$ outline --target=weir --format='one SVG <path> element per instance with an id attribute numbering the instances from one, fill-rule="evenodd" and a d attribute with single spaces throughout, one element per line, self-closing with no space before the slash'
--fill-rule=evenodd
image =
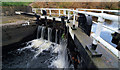
<path id="1" fill-rule="evenodd" d="M 29 62 L 28 60 L 27 68 L 31 67 L 32 65 L 35 66 L 34 64 L 36 61 L 36 63 L 40 60 L 41 63 L 36 66 L 35 68 L 40 67 L 39 65 L 46 63 L 45 69 L 47 65 L 47 68 L 65 68 L 84 69 L 88 69 L 95 68 L 93 69 L 108 68 L 108 69 L 111 68 L 119 69 L 119 67 L 118 65 L 120 61 L 119 60 L 120 56 L 119 55 L 120 51 L 114 47 L 109 43 L 103 40 L 100 36 L 103 27 L 104 27 L 118 33 L 116 34 L 120 34 L 119 27 L 117 29 L 113 29 L 103 25 L 105 19 L 113 21 L 120 22 L 117 18 L 119 16 L 107 14 L 102 12 L 102 13 L 91 12 L 87 12 L 85 8 L 85 11 L 84 11 L 80 11 L 84 9 L 65 9 L 45 8 L 35 8 L 33 9 L 36 14 L 32 13 L 20 12 L 16 12 L 16 14 L 21 14 L 33 16 L 37 16 L 36 26 L 37 26 L 36 31 L 36 36 L 35 40 L 33 40 L 27 43 L 27 46 L 23 48 L 19 48 L 18 50 L 21 50 L 23 54 L 23 50 L 31 51 L 33 56 L 32 59 L 31 58 Z M 92 34 L 91 29 L 94 22 L 94 24 L 96 23 L 97 25 L 96 32 L 93 32 Z M 59 11 L 58 15 L 60 15 L 58 17 L 54 17 L 52 11 L 53 10 L 57 10 Z M 92 16 L 98 17 L 98 22 L 96 22 L 92 20 Z M 37 14 L 35 11 L 39 9 L 40 11 L 41 9 L 41 14 Z M 45 58 L 49 60 L 41 62 L 43 61 L 41 60 Z M 51 11 L 49 13 L 45 11 L 47 10 Z M 63 10 L 63 14 L 59 12 Z M 117 45 L 118 48 L 119 46 L 119 44 L 115 44 Z M 46 12 L 46 14 L 42 12 L 44 10 L 44 12 Z M 71 11 L 74 14 L 70 14 Z M 107 10 L 103 10 L 101 11 L 105 11 Z M 66 11 L 68 12 L 70 13 L 66 13 Z M 30 25 L 25 25 L 28 26 Z M 27 53 L 26 51 L 24 52 Z M 47 57 L 48 55 L 48 59 Z"/>

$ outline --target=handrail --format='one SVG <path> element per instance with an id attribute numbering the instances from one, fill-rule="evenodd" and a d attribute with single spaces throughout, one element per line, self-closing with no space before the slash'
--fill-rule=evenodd
<path id="1" fill-rule="evenodd" d="M 119 12 L 119 10 L 111 10 L 99 9 L 86 9 L 78 8 L 76 9 L 81 10 L 88 11 L 86 10 L 91 11 L 95 11 L 108 12 Z"/>
<path id="2" fill-rule="evenodd" d="M 78 13 L 82 13 L 85 14 L 97 17 L 102 17 L 102 18 L 114 21 L 116 21 L 120 22 L 120 20 L 117 19 L 120 17 L 120 16 L 114 15 L 103 13 L 98 13 L 92 12 L 80 11 L 72 9 L 63 9 L 51 8 L 40 8 L 42 10 L 63 10 L 70 11 Z M 39 9 L 39 8 L 35 8 L 38 9 Z M 34 7 L 33 9 L 35 9 Z"/>
<path id="3" fill-rule="evenodd" d="M 98 13 L 92 12 L 80 11 L 73 10 L 73 12 L 86 14 L 89 15 L 97 17 L 102 17 L 102 18 L 114 21 L 120 22 L 120 20 L 117 19 L 120 17 L 120 16 L 112 15 L 104 13 Z"/>
<path id="4" fill-rule="evenodd" d="M 114 29 L 104 25 L 102 25 L 103 27 L 115 32 L 120 33 L 120 31 L 116 29 Z M 98 24 L 97 22 L 93 21 L 92 20 L 93 23 Z"/>

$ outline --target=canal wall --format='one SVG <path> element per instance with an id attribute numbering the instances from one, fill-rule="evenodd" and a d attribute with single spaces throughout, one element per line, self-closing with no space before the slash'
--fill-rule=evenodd
<path id="1" fill-rule="evenodd" d="M 13 24 L 15 23 L 4 24 L 0 27 L 2 30 L 2 48 L 3 52 L 8 52 L 15 49 L 22 47 L 24 47 L 26 44 L 23 43 L 30 41 L 34 39 L 37 39 L 37 34 L 38 26 L 42 26 L 45 27 L 45 31 L 44 38 L 46 40 L 48 40 L 48 28 L 51 28 L 52 30 L 52 40 L 50 41 L 55 42 L 56 33 L 56 29 L 58 30 L 57 35 L 58 38 L 60 37 L 63 32 L 63 28 L 59 28 L 63 26 L 60 24 L 62 22 L 55 21 L 55 23 L 51 23 L 54 21 L 50 20 L 47 20 L 47 25 L 46 24 L 45 20 L 46 22 L 46 20 L 42 19 L 38 21 L 40 22 L 38 23 L 37 24 L 35 20 L 35 23 L 34 21 L 32 22 L 31 20 L 30 25 L 25 24 L 27 23 L 22 23 L 16 24 L 18 23 Z M 57 43 L 59 43 L 60 39 L 58 39 L 57 39 Z M 40 33 L 39 35 L 41 35 Z"/>
<path id="2" fill-rule="evenodd" d="M 6 25 L 5 25 L 1 27 L 2 29 L 2 45 L 3 53 L 5 49 L 6 51 L 6 52 L 13 49 L 21 47 L 24 47 L 19 45 L 21 44 L 28 41 L 32 40 L 36 38 L 36 33 L 37 25 L 34 23 L 29 25 L 24 26 L 21 24 Z"/>

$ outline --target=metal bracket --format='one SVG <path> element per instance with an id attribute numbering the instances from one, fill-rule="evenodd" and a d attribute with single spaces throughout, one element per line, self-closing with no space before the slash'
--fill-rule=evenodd
<path id="1" fill-rule="evenodd" d="M 74 24 L 73 27 L 70 28 L 73 30 L 78 30 L 74 27 L 76 26 Z"/>
<path id="2" fill-rule="evenodd" d="M 87 44 L 86 49 L 88 49 L 92 55 L 92 57 L 101 57 L 103 55 L 92 48 L 94 46 L 92 45 L 88 45 Z"/>

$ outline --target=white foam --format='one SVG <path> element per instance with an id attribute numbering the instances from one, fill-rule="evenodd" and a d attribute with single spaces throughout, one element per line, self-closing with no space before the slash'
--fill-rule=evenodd
<path id="1" fill-rule="evenodd" d="M 32 44 L 34 48 L 37 48 L 44 43 L 44 41 L 40 39 L 34 39 L 36 40 L 32 40 Z"/>
<path id="2" fill-rule="evenodd" d="M 68 68 L 69 63 L 68 62 L 67 51 L 66 50 L 67 44 L 66 46 L 65 42 L 64 42 L 59 45 L 54 46 L 56 47 L 53 51 L 53 53 L 58 53 L 57 59 L 54 59 L 51 64 L 50 67 L 63 68 Z"/>
<path id="3" fill-rule="evenodd" d="M 56 44 L 54 47 L 54 51 L 53 49 L 52 53 L 57 53 L 62 49 L 60 45 Z"/>
<path id="4" fill-rule="evenodd" d="M 34 57 L 36 58 L 39 54 L 43 52 L 43 50 L 48 50 L 49 49 L 51 44 L 53 43 L 50 42 L 45 42 L 44 44 L 40 45 Z"/>

